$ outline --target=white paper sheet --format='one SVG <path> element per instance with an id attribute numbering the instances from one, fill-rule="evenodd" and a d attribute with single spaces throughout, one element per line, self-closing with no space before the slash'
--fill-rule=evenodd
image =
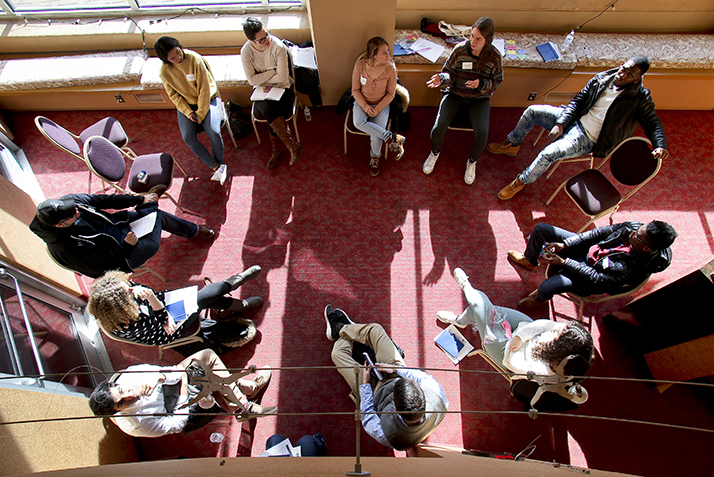
<path id="1" fill-rule="evenodd" d="M 164 296 L 164 303 L 168 310 L 169 305 L 183 301 L 183 308 L 185 311 L 185 315 L 183 318 L 172 315 L 175 321 L 181 321 L 197 311 L 198 311 L 197 300 L 197 294 L 198 286 L 192 286 L 166 292 Z"/>
<path id="2" fill-rule="evenodd" d="M 294 67 L 295 66 L 305 67 L 313 69 L 318 69 L 317 62 L 316 64 L 315 47 L 304 48 L 300 48 L 296 46 L 290 48 L 294 63 Z"/>
<path id="3" fill-rule="evenodd" d="M 266 100 L 271 100 L 278 101 L 282 96 L 285 90 L 284 88 L 271 87 L 269 86 L 267 87 L 258 87 L 254 88 L 253 92 L 250 99 L 253 101 Z"/>
<path id="4" fill-rule="evenodd" d="M 301 446 L 294 447 L 291 445 L 290 440 L 286 438 L 286 439 L 277 444 L 257 456 L 260 457 L 271 457 L 280 456 L 301 457 Z"/>
<path id="5" fill-rule="evenodd" d="M 503 39 L 494 39 L 492 43 L 494 47 L 498 50 L 502 57 L 505 57 L 505 40 Z"/>
<path id="6" fill-rule="evenodd" d="M 430 41 L 423 38 L 419 38 L 411 45 L 411 49 L 416 53 L 422 56 L 432 62 L 436 62 L 446 48 L 438 44 Z"/>
<path id="7" fill-rule="evenodd" d="M 141 238 L 147 235 L 153 231 L 156 222 L 157 216 L 157 212 L 153 212 L 134 221 L 129 224 L 132 230 L 137 237 L 137 238 Z"/>

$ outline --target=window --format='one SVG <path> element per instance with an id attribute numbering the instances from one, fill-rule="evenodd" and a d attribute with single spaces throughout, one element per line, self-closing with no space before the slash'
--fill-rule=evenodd
<path id="1" fill-rule="evenodd" d="M 242 11 L 246 9 L 285 9 L 297 7 L 302 7 L 302 0 L 253 0 L 237 2 L 224 2 L 212 0 L 185 2 L 170 0 L 0 0 L 0 7 L 7 13 L 19 15 L 34 14 L 51 14 L 59 16 L 63 13 L 67 16 L 79 13 L 92 14 L 130 13 L 137 14 L 149 14 L 161 12 L 168 12 L 179 13 L 193 7 L 200 9 L 204 8 L 209 12 L 219 12 Z"/>

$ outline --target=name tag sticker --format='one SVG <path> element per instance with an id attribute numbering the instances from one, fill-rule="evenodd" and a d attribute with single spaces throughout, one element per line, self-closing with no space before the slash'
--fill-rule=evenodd
<path id="1" fill-rule="evenodd" d="M 367 84 L 367 80 L 364 76 L 360 76 L 360 82 L 362 85 L 366 85 Z"/>
<path id="2" fill-rule="evenodd" d="M 195 81 L 196 79 L 194 74 L 187 74 L 186 77 L 187 81 Z"/>
<path id="3" fill-rule="evenodd" d="M 603 259 L 603 269 L 607 270 L 610 267 L 611 263 L 608 256 Z"/>
<path id="4" fill-rule="evenodd" d="M 473 68 L 473 62 L 463 62 L 462 67 L 465 70 L 472 70 Z"/>

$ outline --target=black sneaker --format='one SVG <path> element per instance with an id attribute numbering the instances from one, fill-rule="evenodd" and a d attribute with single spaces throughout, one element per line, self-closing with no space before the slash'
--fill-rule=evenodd
<path id="1" fill-rule="evenodd" d="M 333 341 L 339 338 L 339 332 L 342 327 L 347 324 L 354 324 L 354 322 L 350 320 L 347 314 L 343 310 L 334 308 L 329 304 L 325 307 L 324 314 L 327 326 L 326 331 L 327 338 Z"/>

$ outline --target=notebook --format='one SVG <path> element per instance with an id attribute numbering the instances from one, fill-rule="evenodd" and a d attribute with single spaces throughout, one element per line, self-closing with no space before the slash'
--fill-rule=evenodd
<path id="1" fill-rule="evenodd" d="M 471 352 L 474 348 L 453 324 L 451 324 L 438 335 L 434 339 L 435 343 L 439 346 L 452 361 L 454 364 L 458 364 L 463 358 Z"/>
<path id="2" fill-rule="evenodd" d="M 544 43 L 536 47 L 545 62 L 553 61 L 560 58 L 560 54 L 556 45 L 551 42 L 547 42 L 549 43 Z"/>

